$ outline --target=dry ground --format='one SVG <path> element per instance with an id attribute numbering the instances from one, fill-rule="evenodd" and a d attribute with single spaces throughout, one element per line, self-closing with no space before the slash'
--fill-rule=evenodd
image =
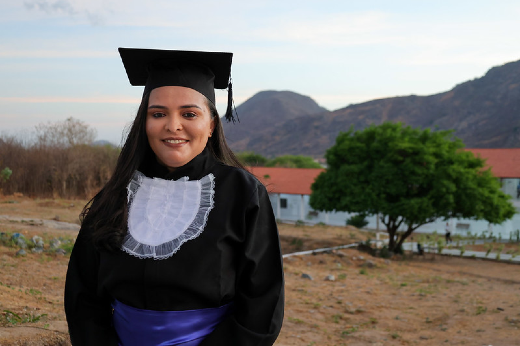
<path id="1" fill-rule="evenodd" d="M 423 257 L 383 259 L 371 257 L 356 250 L 341 250 L 333 253 L 292 257 L 284 259 L 286 282 L 286 305 L 284 326 L 276 345 L 520 345 L 520 265 L 429 255 Z M 40 254 L 29 253 L 26 257 L 15 257 L 16 248 L 1 246 L 0 254 L 0 345 L 68 345 L 62 295 L 68 257 L 48 253 Z M 354 228 L 280 225 L 282 246 L 285 253 L 314 248 L 346 244 L 375 236 Z M 9 196 L 0 198 L 0 214 L 29 218 L 58 219 L 62 221 L 77 222 L 77 216 L 85 201 L 41 200 Z M 53 237 L 74 238 L 77 232 L 51 229 L 25 222 L 11 222 L 0 218 L 0 232 L 20 232 L 28 237 L 38 234 L 47 241 Z M 334 275 L 334 281 L 324 281 L 327 275 Z M 302 274 L 309 274 L 313 280 L 302 278 Z M 19 320 L 5 310 L 18 314 Z"/>

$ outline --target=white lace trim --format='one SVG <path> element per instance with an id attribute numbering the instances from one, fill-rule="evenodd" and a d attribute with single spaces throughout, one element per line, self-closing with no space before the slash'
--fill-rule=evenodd
<path id="1" fill-rule="evenodd" d="M 147 177 L 139 172 L 135 172 L 127 188 L 129 209 L 128 224 L 128 232 L 123 241 L 122 250 L 139 258 L 167 259 L 179 250 L 182 244 L 199 236 L 203 231 L 206 225 L 208 216 L 214 205 L 214 177 L 211 173 L 199 180 L 191 181 L 186 176 L 175 181 Z"/>

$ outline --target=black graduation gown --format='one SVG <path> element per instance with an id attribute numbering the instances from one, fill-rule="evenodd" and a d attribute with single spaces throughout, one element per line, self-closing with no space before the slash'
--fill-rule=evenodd
<path id="1" fill-rule="evenodd" d="M 143 172 L 148 176 L 157 176 L 176 180 L 187 175 L 192 180 L 198 180 L 211 172 L 214 176 L 214 206 L 209 215 L 203 232 L 196 238 L 184 243 L 173 256 L 163 260 L 141 259 L 122 251 L 110 252 L 96 249 L 88 237 L 88 229 L 82 226 L 71 255 L 66 279 L 65 296 L 65 308 L 71 339 L 74 346 L 87 345 L 97 346 L 117 345 L 117 338 L 111 324 L 112 313 L 111 302 L 116 299 L 127 305 L 146 310 L 175 311 L 217 307 L 234 301 L 234 312 L 221 323 L 200 345 L 214 345 L 272 345 L 280 332 L 283 318 L 284 296 L 283 269 L 277 227 L 266 189 L 256 178 L 244 170 L 218 163 L 206 149 L 188 164 L 168 174 L 156 167 Z"/>

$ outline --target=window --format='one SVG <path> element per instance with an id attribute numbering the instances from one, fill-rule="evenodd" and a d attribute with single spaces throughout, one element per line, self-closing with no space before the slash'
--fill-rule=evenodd
<path id="1" fill-rule="evenodd" d="M 285 198 L 281 198 L 280 201 L 280 207 L 286 209 L 287 207 L 287 199 Z"/>

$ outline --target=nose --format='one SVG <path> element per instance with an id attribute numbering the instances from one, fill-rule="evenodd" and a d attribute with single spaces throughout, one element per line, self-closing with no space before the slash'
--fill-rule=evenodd
<path id="1" fill-rule="evenodd" d="M 165 129 L 170 132 L 173 132 L 182 130 L 182 117 L 179 116 L 175 114 L 172 114 L 167 117 L 167 120 L 165 124 Z"/>

